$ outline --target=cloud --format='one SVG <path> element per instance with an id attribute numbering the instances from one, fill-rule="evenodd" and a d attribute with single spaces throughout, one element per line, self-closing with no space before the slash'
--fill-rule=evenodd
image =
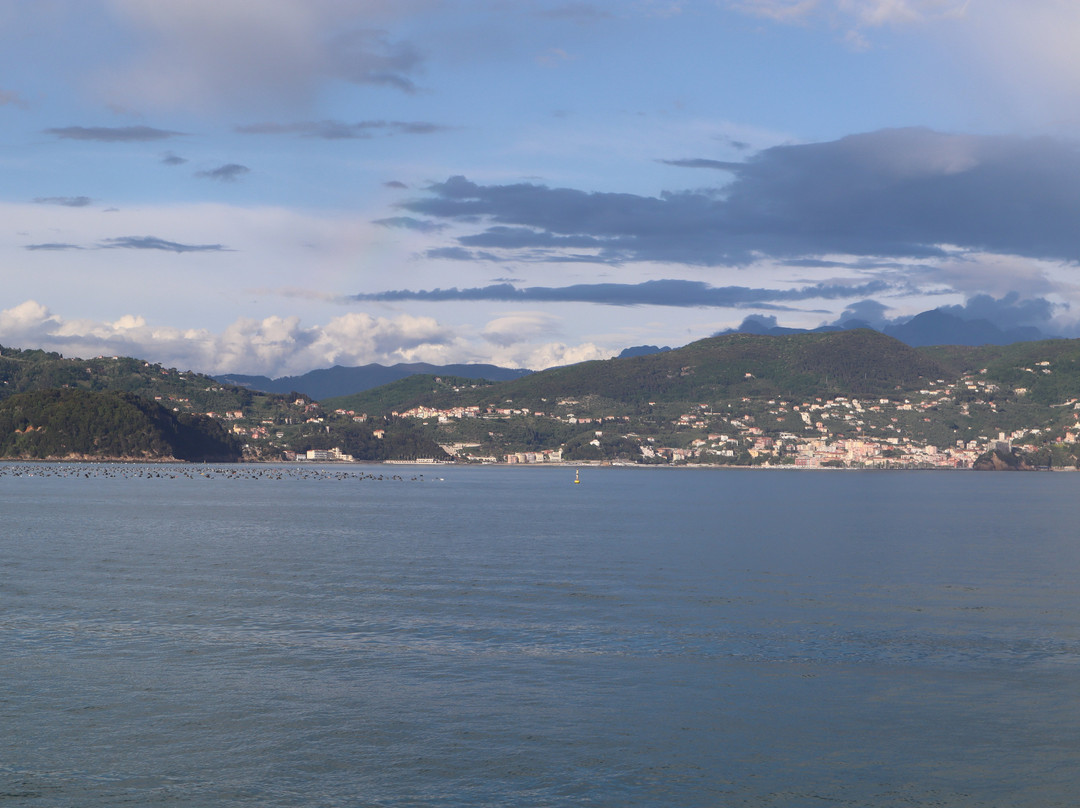
<path id="1" fill-rule="evenodd" d="M 701 158 L 690 158 L 688 159 L 674 159 L 660 160 L 659 162 L 676 167 L 693 168 L 708 168 L 729 171 L 736 171 L 740 164 L 727 161 L 723 161 Z M 745 149 L 747 144 L 740 144 L 740 148 Z"/>
<path id="2" fill-rule="evenodd" d="M 487 323 L 482 332 L 482 337 L 489 342 L 504 347 L 534 341 L 539 337 L 547 337 L 556 331 L 559 318 L 551 315 L 537 312 L 517 312 L 495 318 Z"/>
<path id="3" fill-rule="evenodd" d="M 410 217 L 391 217 L 386 219 L 373 220 L 373 224 L 379 225 L 385 227 L 406 229 L 426 233 L 438 232 L 445 229 L 448 225 L 428 221 L 420 220 Z"/>
<path id="4" fill-rule="evenodd" d="M 885 314 L 889 309 L 889 307 L 875 300 L 863 300 L 849 304 L 832 325 L 841 325 L 853 320 L 862 321 L 874 328 L 880 330 L 892 322 Z"/>
<path id="5" fill-rule="evenodd" d="M 161 163 L 166 165 L 173 166 L 183 165 L 189 161 L 185 158 L 178 156 L 171 152 L 167 152 L 162 156 Z"/>
<path id="6" fill-rule="evenodd" d="M 75 197 L 36 197 L 33 201 L 38 204 L 57 205 L 67 207 L 84 207 L 89 206 L 92 202 L 91 197 L 81 196 Z"/>
<path id="7" fill-rule="evenodd" d="M 828 142 L 778 146 L 761 151 L 743 163 L 725 164 L 732 176 L 728 184 L 705 190 L 668 192 L 656 197 L 555 188 L 534 184 L 480 185 L 458 175 L 428 188 L 429 196 L 400 203 L 405 211 L 483 229 L 457 238 L 459 248 L 482 248 L 513 260 L 556 261 L 583 249 L 598 262 L 656 261 L 709 266 L 747 264 L 762 257 L 790 259 L 843 255 L 903 258 L 943 258 L 972 250 L 1070 262 L 1080 258 L 1080 151 L 1075 144 L 1055 139 L 941 134 L 923 128 L 880 130 Z"/>
<path id="8" fill-rule="evenodd" d="M 409 187 L 404 183 L 397 180 L 392 180 L 383 183 L 383 187 L 394 189 L 406 189 Z"/>
<path id="9" fill-rule="evenodd" d="M 452 127 L 424 121 L 398 121 L 370 120 L 351 123 L 333 120 L 295 122 L 283 124 L 267 122 L 238 126 L 235 131 L 242 134 L 283 135 L 293 135 L 330 140 L 357 139 L 369 139 L 378 134 L 392 135 L 409 134 L 432 134 L 450 130 Z"/>
<path id="10" fill-rule="evenodd" d="M 440 260 L 475 261 L 498 261 L 499 257 L 492 253 L 468 250 L 461 247 L 444 247 L 427 250 L 424 254 L 426 258 Z"/>
<path id="11" fill-rule="evenodd" d="M 386 86 L 410 94 L 415 93 L 418 89 L 410 75 L 416 71 L 423 59 L 415 45 L 405 41 L 392 41 L 383 30 L 357 29 L 339 34 L 328 41 L 328 69 L 335 76 L 355 83 Z"/>
<path id="12" fill-rule="evenodd" d="M 423 56 L 413 43 L 393 37 L 385 27 L 398 19 L 421 11 L 434 4 L 429 0 L 368 0 L 352 3 L 335 0 L 186 0 L 182 3 L 161 3 L 154 0 L 109 0 L 115 18 L 129 29 L 140 50 L 125 57 L 97 78 L 106 98 L 126 106 L 179 108 L 198 112 L 300 108 L 313 104 L 322 85 L 330 80 L 384 87 L 411 94 L 417 91 L 415 79 L 422 69 Z"/>
<path id="13" fill-rule="evenodd" d="M 170 241 L 151 236 L 130 236 L 105 239 L 102 243 L 103 248 L 115 249 L 117 248 L 126 249 L 157 250 L 180 253 L 195 252 L 216 252 L 229 251 L 227 247 L 220 244 L 188 245 Z"/>
<path id="14" fill-rule="evenodd" d="M 204 178 L 224 182 L 234 182 L 246 174 L 250 173 L 250 168 L 239 164 L 230 163 L 211 170 L 200 171 L 195 173 L 196 177 Z"/>
<path id="15" fill-rule="evenodd" d="M 41 243 L 37 244 L 24 245 L 24 249 L 31 251 L 54 251 L 77 250 L 83 249 L 80 246 L 66 243 Z"/>
<path id="16" fill-rule="evenodd" d="M 971 297 L 962 305 L 943 306 L 939 309 L 967 320 L 986 319 L 1004 330 L 1028 326 L 1046 326 L 1052 322 L 1055 312 L 1062 307 L 1044 298 L 1032 298 L 1022 299 L 1018 292 L 1012 292 L 1001 298 L 995 298 L 990 295 L 982 294 Z"/>
<path id="17" fill-rule="evenodd" d="M 738 286 L 714 287 L 703 282 L 683 280 L 654 280 L 635 284 L 604 283 L 598 284 L 581 284 L 562 287 L 531 287 L 519 288 L 509 283 L 494 284 L 484 287 L 460 289 L 455 288 L 420 291 L 400 290 L 352 295 L 347 300 L 393 302 L 409 300 L 436 302 L 457 301 L 555 302 L 577 302 L 621 306 L 655 305 L 679 307 L 739 307 L 814 299 L 835 299 L 880 293 L 891 288 L 885 281 L 873 281 L 861 284 L 823 283 L 792 289 L 751 288 Z"/>
<path id="18" fill-rule="evenodd" d="M 209 373 L 247 373 L 273 376 L 294 375 L 316 368 L 336 365 L 355 366 L 376 362 L 387 365 L 402 362 L 491 362 L 505 366 L 539 368 L 611 356 L 611 352 L 590 343 L 575 346 L 557 342 L 538 344 L 499 339 L 515 321 L 504 318 L 493 320 L 478 342 L 429 317 L 402 315 L 390 318 L 351 312 L 320 325 L 304 326 L 298 317 L 239 318 L 218 333 L 203 329 L 182 329 L 148 323 L 143 316 L 129 314 L 110 322 L 63 319 L 32 299 L 0 312 L 0 343 L 11 346 L 37 347 L 79 357 L 106 355 L 132 356 L 174 367 Z M 545 315 L 519 318 L 516 322 L 535 336 L 547 332 Z"/>
<path id="19" fill-rule="evenodd" d="M 1067 305 L 1056 303 L 1044 297 L 1025 297 L 1014 291 L 997 298 L 988 294 L 976 294 L 966 299 L 964 303 L 940 306 L 933 310 L 947 313 L 965 321 L 986 320 L 1003 331 L 1034 327 L 1047 331 L 1061 330 L 1068 327 L 1056 318 L 1069 310 Z M 841 325 L 852 320 L 861 320 L 882 331 L 912 320 L 912 315 L 901 315 L 890 318 L 886 314 L 891 308 L 875 300 L 868 299 L 849 304 L 837 319 L 822 325 Z"/>
<path id="20" fill-rule="evenodd" d="M 145 142 L 163 140 L 186 136 L 185 133 L 142 126 L 110 127 L 92 127 L 71 126 L 59 128 L 50 128 L 43 131 L 47 134 L 51 134 L 61 139 L 106 142 Z"/>

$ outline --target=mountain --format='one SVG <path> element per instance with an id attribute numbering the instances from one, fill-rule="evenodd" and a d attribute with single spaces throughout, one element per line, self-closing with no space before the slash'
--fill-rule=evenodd
<path id="1" fill-rule="evenodd" d="M 214 377 L 220 382 L 265 392 L 285 394 L 295 392 L 304 394 L 316 400 L 345 396 L 374 388 L 416 374 L 421 374 L 501 381 L 519 378 L 532 372 L 524 369 L 513 369 L 484 364 L 458 364 L 439 366 L 423 363 L 401 364 L 386 367 L 375 363 L 357 367 L 335 366 L 331 368 L 314 370 L 299 376 L 289 376 L 272 379 L 268 377 L 236 374 L 227 374 Z"/>
<path id="2" fill-rule="evenodd" d="M 510 401 L 516 406 L 542 411 L 559 399 L 593 397 L 627 406 L 642 406 L 648 402 L 685 403 L 757 397 L 834 395 L 892 395 L 898 390 L 917 388 L 924 380 L 953 374 L 935 359 L 895 339 L 869 329 L 775 336 L 732 334 L 704 339 L 674 350 L 633 357 L 592 361 L 533 373 L 519 379 L 478 387 L 436 386 L 429 377 L 406 388 L 399 383 L 385 388 L 325 402 L 329 406 L 342 406 L 370 412 L 400 411 L 422 404 L 475 404 L 481 401 Z M 390 390 L 399 391 L 397 398 L 386 395 Z"/>
<path id="3" fill-rule="evenodd" d="M 616 358 L 628 358 L 669 351 L 672 350 L 669 346 L 661 347 L 653 345 L 643 345 L 639 346 L 634 346 L 623 349 Z"/>
<path id="4" fill-rule="evenodd" d="M 884 327 L 883 332 L 915 347 L 942 345 L 964 345 L 968 346 L 991 345 L 1006 345 L 1014 343 L 1044 340 L 1048 337 L 1035 327 L 1022 327 L 1003 329 L 986 319 L 965 320 L 952 314 L 939 310 L 932 310 L 917 315 L 904 323 Z"/>
<path id="5" fill-rule="evenodd" d="M 1013 343 L 1045 340 L 1052 338 L 1031 325 L 1004 329 L 986 319 L 965 319 L 940 309 L 920 313 L 905 322 L 889 324 L 877 330 L 914 347 L 945 345 L 979 346 L 984 345 L 1008 345 Z M 781 336 L 810 333 L 821 333 L 872 328 L 867 322 L 855 319 L 812 329 L 782 327 L 772 323 L 772 317 L 767 320 L 752 316 L 745 319 L 739 327 L 719 334 L 746 333 L 771 336 Z"/>

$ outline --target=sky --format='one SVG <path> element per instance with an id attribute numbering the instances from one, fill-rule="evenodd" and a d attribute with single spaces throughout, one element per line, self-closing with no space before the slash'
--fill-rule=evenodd
<path id="1" fill-rule="evenodd" d="M 1065 337 L 1080 336 L 1080 6 L 1073 0 L 285 0 L 0 0 L 0 346 L 49 349 L 70 356 L 125 355 L 208 373 L 295 375 L 332 365 L 480 362 L 535 369 L 616 355 L 628 345 L 679 346 L 737 326 L 750 315 L 805 329 L 859 317 L 879 327 L 936 308 Z"/>

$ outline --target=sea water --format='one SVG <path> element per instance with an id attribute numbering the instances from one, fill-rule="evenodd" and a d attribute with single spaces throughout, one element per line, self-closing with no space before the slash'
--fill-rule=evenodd
<path id="1" fill-rule="evenodd" d="M 578 486 L 569 468 L 67 466 L 0 465 L 0 806 L 79 806 L 1066 806 L 1080 794 L 1080 475 L 953 472 L 844 472 L 583 468 Z"/>

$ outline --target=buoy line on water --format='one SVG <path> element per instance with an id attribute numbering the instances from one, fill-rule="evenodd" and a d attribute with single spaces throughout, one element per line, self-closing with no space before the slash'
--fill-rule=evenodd
<path id="1" fill-rule="evenodd" d="M 353 480 L 368 481 L 427 482 L 423 474 L 408 476 L 396 474 L 279 466 L 258 467 L 254 466 L 239 467 L 161 464 L 81 463 L 52 463 L 48 462 L 20 463 L 0 462 L 0 478 L 6 477 L 152 479 L 172 479 L 236 481 L 241 480 L 270 481 L 297 480 L 324 481 L 346 481 Z"/>

